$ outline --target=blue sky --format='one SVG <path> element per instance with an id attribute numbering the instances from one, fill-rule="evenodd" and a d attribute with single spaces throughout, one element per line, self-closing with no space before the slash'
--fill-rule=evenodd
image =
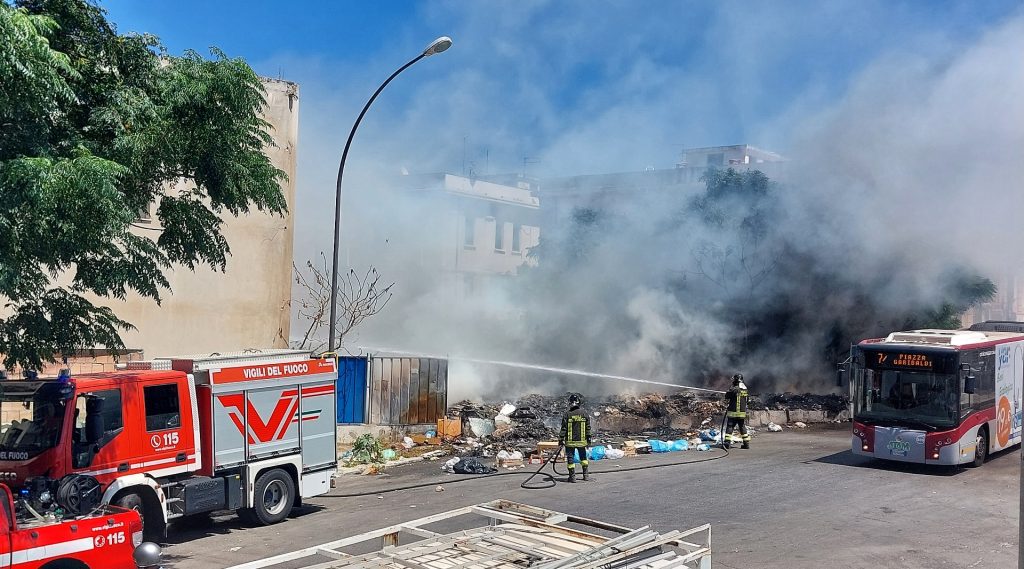
<path id="1" fill-rule="evenodd" d="M 231 56 L 243 57 L 261 74 L 296 81 L 300 86 L 299 213 L 315 227 L 330 227 L 330 217 L 321 204 L 330 203 L 338 157 L 353 119 L 378 84 L 438 35 L 454 38 L 452 50 L 416 64 L 390 85 L 365 118 L 353 147 L 346 176 L 353 186 L 368 185 L 381 173 L 440 171 L 460 172 L 465 159 L 480 173 L 520 171 L 529 156 L 528 175 L 562 175 L 673 167 L 683 147 L 747 143 L 789 154 L 795 139 L 866 90 L 884 96 L 888 88 L 911 91 L 902 68 L 941 69 L 1008 21 L 1021 18 L 1020 0 L 980 2 L 799 1 L 771 2 L 431 1 L 304 2 L 164 0 L 109 0 L 102 3 L 120 32 L 149 32 L 159 36 L 172 53 L 215 45 Z M 324 249 L 330 241 L 323 231 L 299 230 L 297 248 Z"/>
<path id="2" fill-rule="evenodd" d="M 437 35 L 452 35 L 456 46 L 442 57 L 422 62 L 390 87 L 369 118 L 395 117 L 418 110 L 411 101 L 450 79 L 456 92 L 439 101 L 419 100 L 420 108 L 451 115 L 451 129 L 438 141 L 458 150 L 456 157 L 446 156 L 448 167 L 461 166 L 463 137 L 478 151 L 490 147 L 489 158 L 509 169 L 526 155 L 556 153 L 539 166 L 540 173 L 573 173 L 577 169 L 669 167 L 682 147 L 746 142 L 769 147 L 785 146 L 788 132 L 779 123 L 796 107 L 829 105 L 867 64 L 894 52 L 934 54 L 973 41 L 978 34 L 1019 11 L 1020 0 L 983 2 L 545 2 L 417 2 L 392 0 L 319 2 L 162 0 L 111 0 L 102 2 L 121 32 L 144 31 L 158 35 L 173 53 L 216 45 L 230 55 L 246 58 L 260 74 L 294 80 L 305 89 L 303 127 L 328 115 L 339 116 L 339 127 L 350 120 L 379 82 Z M 656 134 L 639 145 L 646 161 L 605 148 L 602 154 L 623 157 L 621 165 L 599 157 L 587 168 L 586 159 L 555 160 L 571 146 L 614 134 L 627 137 L 630 131 Z M 559 134 L 574 128 L 560 120 L 599 123 L 559 145 Z M 679 126 L 669 129 L 656 128 L 665 118 Z"/>

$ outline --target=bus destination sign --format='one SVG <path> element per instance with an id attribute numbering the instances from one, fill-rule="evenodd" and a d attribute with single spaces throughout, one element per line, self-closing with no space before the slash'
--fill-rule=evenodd
<path id="1" fill-rule="evenodd" d="M 891 369 L 915 369 L 925 371 L 940 371 L 935 368 L 945 368 L 943 355 L 938 355 L 918 353 L 890 352 L 884 352 L 881 351 L 870 354 L 868 361 L 869 367 Z"/>
<path id="2" fill-rule="evenodd" d="M 934 365 L 932 360 L 928 355 L 922 354 L 910 354 L 898 353 L 896 354 L 892 354 L 895 358 L 891 365 L 895 367 L 914 367 L 919 368 L 932 369 Z"/>

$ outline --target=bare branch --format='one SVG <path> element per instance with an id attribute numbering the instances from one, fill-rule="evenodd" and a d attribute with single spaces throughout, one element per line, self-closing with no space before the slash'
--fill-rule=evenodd
<path id="1" fill-rule="evenodd" d="M 337 302 L 336 330 L 341 345 L 345 336 L 368 318 L 380 313 L 388 304 L 393 295 L 394 281 L 384 286 L 381 274 L 371 265 L 363 275 L 352 269 L 340 276 L 336 290 Z M 311 260 L 306 261 L 304 270 L 293 264 L 295 282 L 301 290 L 300 297 L 296 300 L 297 316 L 308 323 L 298 348 L 320 350 L 326 346 L 326 340 L 319 335 L 325 326 L 329 326 L 331 295 L 331 275 L 325 253 L 320 253 L 321 263 L 316 264 Z"/>

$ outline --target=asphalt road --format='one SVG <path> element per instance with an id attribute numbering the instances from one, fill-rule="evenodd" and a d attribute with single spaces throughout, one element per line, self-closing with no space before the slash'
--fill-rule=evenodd
<path id="1" fill-rule="evenodd" d="M 665 531 L 712 523 L 713 566 L 727 568 L 979 568 L 1016 567 L 1020 449 L 995 455 L 981 469 L 939 469 L 882 462 L 854 456 L 848 451 L 849 429 L 833 427 L 757 435 L 750 450 L 735 450 L 724 459 L 682 466 L 596 475 L 592 482 L 536 491 L 520 490 L 523 474 L 445 486 L 445 492 L 436 492 L 434 487 L 358 498 L 319 497 L 281 525 L 248 529 L 230 515 L 196 527 L 175 527 L 165 548 L 165 558 L 174 569 L 224 567 L 313 545 L 472 504 L 503 498 L 633 527 L 647 525 Z M 446 483 L 461 478 L 439 472 L 439 461 L 394 468 L 387 477 L 342 476 L 335 494 L 373 491 L 421 482 Z M 708 453 L 688 452 L 595 463 L 595 471 L 705 457 Z"/>

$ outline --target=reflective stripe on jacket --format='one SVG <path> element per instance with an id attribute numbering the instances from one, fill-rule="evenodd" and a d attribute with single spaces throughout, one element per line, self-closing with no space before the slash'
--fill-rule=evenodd
<path id="1" fill-rule="evenodd" d="M 587 446 L 591 438 L 591 428 L 589 419 L 586 414 L 579 410 L 570 410 L 563 418 L 561 428 L 560 437 L 567 447 L 580 447 Z"/>
<path id="2" fill-rule="evenodd" d="M 727 409 L 727 416 L 734 418 L 746 418 L 748 393 L 746 389 L 734 387 L 726 393 L 725 398 Z"/>

